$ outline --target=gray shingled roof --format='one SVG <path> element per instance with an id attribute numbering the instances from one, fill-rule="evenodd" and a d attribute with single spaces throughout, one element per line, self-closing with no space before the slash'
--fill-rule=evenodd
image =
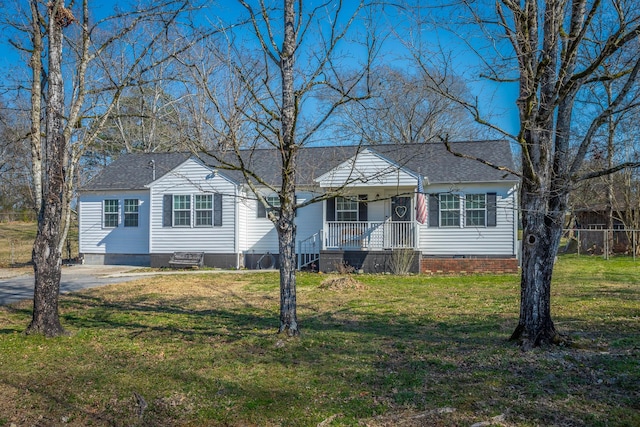
<path id="1" fill-rule="evenodd" d="M 383 145 L 373 148 L 382 155 L 395 161 L 410 170 L 426 177 L 429 183 L 497 182 L 502 181 L 518 181 L 517 177 L 491 167 L 473 159 L 457 157 L 450 153 L 442 143 L 430 143 L 426 144 L 411 144 L 406 151 L 389 146 L 385 149 Z M 497 166 L 505 167 L 511 170 L 515 170 L 512 152 L 508 141 L 491 141 L 455 142 L 450 143 L 451 151 L 481 159 Z"/>
<path id="2" fill-rule="evenodd" d="M 110 164 L 100 173 L 81 188 L 81 191 L 106 190 L 138 190 L 153 182 L 153 170 L 155 167 L 155 178 L 158 179 L 181 164 L 190 157 L 190 153 L 137 153 L 123 154 Z"/>
<path id="3" fill-rule="evenodd" d="M 414 173 L 423 175 L 431 183 L 493 182 L 498 181 L 518 181 L 517 177 L 493 168 L 474 160 L 455 156 L 448 152 L 443 143 L 429 143 L 427 144 L 379 145 L 366 147 Z M 141 189 L 152 182 L 152 170 L 149 164 L 152 159 L 155 163 L 157 179 L 179 165 L 190 156 L 186 153 L 146 153 L 123 155 L 111 164 L 99 175 L 87 184 L 82 190 Z M 315 179 L 353 156 L 365 147 L 351 146 L 328 146 L 324 147 L 307 147 L 300 150 L 297 160 L 298 176 L 298 186 L 313 186 Z M 488 162 L 514 170 L 514 164 L 511 150 L 508 141 L 477 141 L 473 142 L 451 142 L 452 151 L 480 158 Z M 243 152 L 245 163 L 259 176 L 267 182 L 277 185 L 281 177 L 279 151 L 272 149 L 258 149 Z M 238 182 L 243 182 L 242 172 L 235 170 L 226 170 L 210 157 L 204 157 L 203 162 L 211 167 L 219 168 L 223 174 Z"/>

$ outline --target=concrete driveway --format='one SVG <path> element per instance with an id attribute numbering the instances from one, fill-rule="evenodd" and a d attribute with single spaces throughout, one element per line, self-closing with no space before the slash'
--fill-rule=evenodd
<path id="1" fill-rule="evenodd" d="M 61 293 L 72 292 L 82 289 L 130 281 L 144 276 L 156 274 L 142 271 L 139 267 L 123 266 L 104 266 L 75 265 L 71 266 L 62 266 Z M 18 301 L 33 298 L 34 278 L 32 271 L 26 270 L 12 271 L 12 269 L 1 269 L 0 274 L 0 305 L 4 305 Z"/>

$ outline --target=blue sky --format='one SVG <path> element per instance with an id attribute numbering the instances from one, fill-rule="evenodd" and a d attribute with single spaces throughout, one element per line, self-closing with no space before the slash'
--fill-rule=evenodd
<path id="1" fill-rule="evenodd" d="M 517 94 L 517 84 L 499 84 L 478 80 L 472 81 L 468 79 L 467 84 L 473 95 L 478 97 L 478 101 L 486 110 L 494 113 L 494 122 L 509 132 L 516 133 L 518 129 L 518 116 L 515 101 Z M 430 30 L 423 31 L 422 35 L 428 42 L 439 43 L 451 46 L 458 50 L 454 58 L 457 70 L 467 70 L 468 77 L 478 73 L 471 71 L 478 63 L 472 54 L 464 51 L 465 47 L 460 37 L 453 36 L 441 31 L 436 34 Z M 0 41 L 0 73 L 4 75 L 3 81 L 7 80 L 6 76 L 17 77 L 23 75 L 28 76 L 24 61 L 8 41 L 8 31 L 3 31 Z M 215 9 L 210 9 L 208 13 L 202 13 L 206 17 L 213 17 L 226 20 L 232 19 L 238 10 L 232 1 L 227 0 L 219 2 Z M 388 54 L 391 62 L 397 62 L 397 66 L 401 68 L 406 56 L 399 48 L 400 44 L 392 41 L 388 41 Z M 97 15 L 108 15 L 119 2 L 114 1 L 100 0 L 90 3 Z M 389 13 L 385 16 L 388 25 L 399 28 L 404 28 L 407 21 L 403 16 Z M 20 16 L 12 7 L 11 2 L 2 2 L 2 12 L 4 16 Z M 26 7 L 26 2 L 18 2 L 22 7 Z M 354 3 L 347 2 L 348 7 Z"/>

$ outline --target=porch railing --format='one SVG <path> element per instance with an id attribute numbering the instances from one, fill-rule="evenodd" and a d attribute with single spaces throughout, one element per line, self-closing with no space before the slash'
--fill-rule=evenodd
<path id="1" fill-rule="evenodd" d="M 298 269 L 301 269 L 315 263 L 318 263 L 322 244 L 321 243 L 322 229 L 320 231 L 306 239 L 299 242 L 298 247 Z"/>
<path id="2" fill-rule="evenodd" d="M 410 248 L 416 248 L 415 224 L 413 222 L 388 221 L 369 221 L 327 222 L 327 226 L 325 236 L 325 244 L 327 249 L 365 249 L 369 250 L 376 249 Z"/>

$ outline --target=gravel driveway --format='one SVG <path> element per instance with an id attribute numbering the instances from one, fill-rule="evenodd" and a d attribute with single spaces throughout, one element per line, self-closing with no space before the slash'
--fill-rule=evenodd
<path id="1" fill-rule="evenodd" d="M 240 274 L 255 272 L 255 270 L 222 270 L 216 269 L 163 271 L 131 266 L 74 265 L 70 266 L 63 266 L 60 289 L 62 293 L 111 284 L 127 282 L 138 278 L 162 275 L 187 274 L 215 274 L 219 273 Z M 0 305 L 5 305 L 18 301 L 33 298 L 34 279 L 32 267 L 23 269 L 0 269 Z M 260 270 L 264 272 L 274 270 Z"/>
<path id="2" fill-rule="evenodd" d="M 110 284 L 126 282 L 147 275 L 154 275 L 155 273 L 145 272 L 138 267 L 124 266 L 106 266 L 74 265 L 72 266 L 63 266 L 61 282 L 61 293 L 76 291 L 82 289 Z M 21 300 L 33 298 L 34 278 L 32 269 L 0 269 L 0 305 L 4 305 Z"/>

